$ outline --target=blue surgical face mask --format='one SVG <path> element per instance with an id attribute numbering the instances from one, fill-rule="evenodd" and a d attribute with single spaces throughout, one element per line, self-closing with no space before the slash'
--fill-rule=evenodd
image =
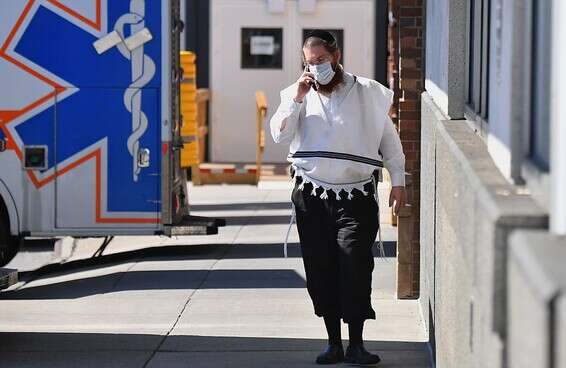
<path id="1" fill-rule="evenodd" d="M 314 78 L 319 84 L 324 85 L 328 84 L 333 78 L 335 74 L 330 61 L 317 65 L 309 65 L 309 71 L 314 74 Z"/>

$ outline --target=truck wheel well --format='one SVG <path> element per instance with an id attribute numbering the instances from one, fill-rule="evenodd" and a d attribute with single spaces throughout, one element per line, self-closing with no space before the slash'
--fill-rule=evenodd
<path id="1" fill-rule="evenodd" d="M 11 234 L 9 213 L 2 197 L 0 195 L 0 267 L 2 267 L 9 263 L 15 256 L 19 249 L 19 242 L 17 237 Z"/>
<path id="2" fill-rule="evenodd" d="M 10 231 L 10 220 L 8 211 L 4 201 L 1 195 L 0 196 L 0 222 L 2 222 L 6 224 L 7 226 L 7 230 Z"/>

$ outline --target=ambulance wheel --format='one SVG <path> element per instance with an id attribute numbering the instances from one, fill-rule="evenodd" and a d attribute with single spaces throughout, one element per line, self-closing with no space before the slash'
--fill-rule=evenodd
<path id="1" fill-rule="evenodd" d="M 2 206 L 1 200 L 0 202 L 0 267 L 4 266 L 10 262 L 14 258 L 18 251 L 19 242 L 17 237 L 13 237 L 10 233 L 10 229 L 7 214 Z"/>

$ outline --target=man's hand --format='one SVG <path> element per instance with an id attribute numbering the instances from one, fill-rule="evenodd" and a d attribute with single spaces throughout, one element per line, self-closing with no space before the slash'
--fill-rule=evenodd
<path id="1" fill-rule="evenodd" d="M 295 98 L 294 97 L 295 102 L 302 102 L 302 101 L 304 97 L 309 91 L 311 87 L 311 86 L 315 84 L 314 75 L 314 74 L 307 71 L 305 71 L 298 80 L 298 85 L 297 92 Z"/>
<path id="2" fill-rule="evenodd" d="M 406 197 L 405 188 L 402 186 L 394 186 L 391 191 L 389 199 L 389 207 L 392 207 L 394 204 L 393 212 L 395 216 L 398 216 L 400 210 L 405 203 L 405 195 Z"/>

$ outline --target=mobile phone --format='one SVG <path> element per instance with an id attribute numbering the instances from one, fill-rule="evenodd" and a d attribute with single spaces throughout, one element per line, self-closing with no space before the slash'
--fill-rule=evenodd
<path id="1" fill-rule="evenodd" d="M 316 84 L 316 80 L 315 82 L 311 84 L 311 86 L 316 92 L 318 89 Z M 305 66 L 304 72 L 309 72 L 309 69 L 308 64 L 306 65 Z"/>

